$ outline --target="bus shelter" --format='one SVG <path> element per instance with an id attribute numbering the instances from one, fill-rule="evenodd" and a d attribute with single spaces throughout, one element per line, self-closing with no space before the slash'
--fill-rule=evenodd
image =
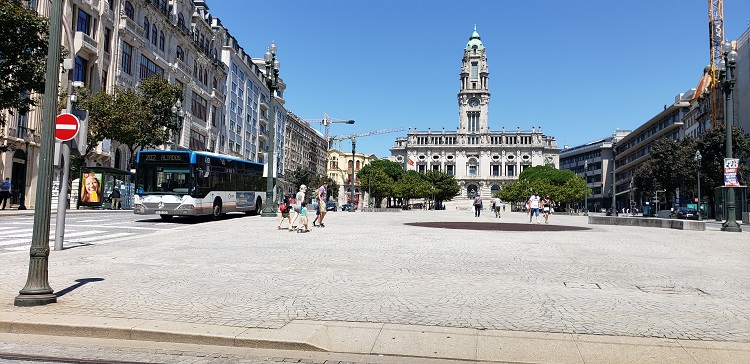
<path id="1" fill-rule="evenodd" d="M 132 182 L 133 173 L 109 167 L 82 167 L 80 174 L 79 179 L 73 183 L 71 191 L 78 196 L 70 196 L 76 201 L 76 208 L 89 208 L 112 209 L 112 204 L 113 192 L 118 190 L 120 197 L 120 206 L 115 206 L 121 209 L 131 209 L 134 192 L 134 186 Z"/>

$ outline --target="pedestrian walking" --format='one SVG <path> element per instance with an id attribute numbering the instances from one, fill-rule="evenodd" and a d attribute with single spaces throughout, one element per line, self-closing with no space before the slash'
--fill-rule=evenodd
<path id="1" fill-rule="evenodd" d="M 493 209 L 497 219 L 501 217 L 500 212 L 501 206 L 501 202 L 499 198 L 497 197 L 496 196 L 493 200 Z"/>
<path id="2" fill-rule="evenodd" d="M 278 231 L 283 229 L 281 226 L 284 220 L 287 219 L 289 223 L 289 229 L 293 229 L 292 222 L 290 214 L 290 210 L 294 210 L 290 203 L 290 196 L 284 196 L 283 201 L 279 205 L 279 209 L 281 213 L 281 218 L 277 226 Z"/>
<path id="3" fill-rule="evenodd" d="M 475 217 L 480 217 L 481 212 L 482 208 L 482 202 L 481 195 L 477 194 L 474 200 L 474 203 L 473 203 L 475 211 Z"/>
<path id="4" fill-rule="evenodd" d="M 544 216 L 545 224 L 548 224 L 549 216 L 551 214 L 552 202 L 549 195 L 545 195 L 544 199 L 542 201 L 542 207 Z"/>
<path id="5" fill-rule="evenodd" d="M 539 211 L 541 199 L 540 198 L 537 191 L 534 192 L 534 193 L 529 199 L 528 205 L 530 206 L 530 224 L 532 221 L 532 217 L 536 215 L 536 221 L 538 224 L 541 223 L 539 219 Z"/>
<path id="6" fill-rule="evenodd" d="M 327 212 L 326 206 L 327 200 L 327 193 L 328 181 L 324 179 L 322 186 L 317 189 L 318 208 L 317 213 L 318 214 L 316 218 L 319 227 L 325 227 L 325 224 L 323 222 L 325 216 Z"/>
<path id="7" fill-rule="evenodd" d="M 109 196 L 110 202 L 110 206 L 112 210 L 119 210 L 121 205 L 121 195 L 119 189 L 115 189 L 111 192 Z"/>
<path id="8" fill-rule="evenodd" d="M 6 204 L 10 196 L 11 188 L 10 178 L 6 177 L 4 181 L 5 182 L 0 183 L 0 202 L 1 208 L 3 211 L 6 207 Z"/>
<path id="9" fill-rule="evenodd" d="M 296 222 L 301 213 L 302 206 L 301 205 L 304 201 L 307 189 L 307 185 L 301 184 L 299 190 L 296 194 L 293 204 L 292 203 L 294 216 L 292 219 L 292 225 Z M 294 227 L 295 226 L 290 226 L 289 231 L 294 231 Z"/>
<path id="10" fill-rule="evenodd" d="M 300 218 L 300 226 L 298 230 L 296 231 L 299 233 L 304 233 L 312 231 L 309 227 L 308 222 L 308 214 L 307 205 L 306 201 L 301 203 Z"/>

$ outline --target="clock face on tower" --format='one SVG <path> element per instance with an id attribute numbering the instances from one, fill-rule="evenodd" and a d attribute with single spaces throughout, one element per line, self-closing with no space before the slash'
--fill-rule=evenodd
<path id="1" fill-rule="evenodd" d="M 469 101 L 469 105 L 472 107 L 474 107 L 478 106 L 479 103 L 477 99 L 472 99 Z"/>

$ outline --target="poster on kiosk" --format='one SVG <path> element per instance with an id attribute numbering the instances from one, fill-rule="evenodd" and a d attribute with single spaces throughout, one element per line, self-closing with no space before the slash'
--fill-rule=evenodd
<path id="1" fill-rule="evenodd" d="M 87 171 L 83 171 L 80 178 L 79 206 L 102 206 L 103 201 L 102 190 L 102 173 Z"/>
<path id="2" fill-rule="evenodd" d="M 739 182 L 737 178 L 737 174 L 739 165 L 739 159 L 731 158 L 724 158 L 724 177 L 725 187 L 736 187 L 740 186 Z"/>

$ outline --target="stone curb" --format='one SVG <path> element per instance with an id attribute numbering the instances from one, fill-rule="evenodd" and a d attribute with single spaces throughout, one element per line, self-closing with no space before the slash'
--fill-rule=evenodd
<path id="1" fill-rule="evenodd" d="M 175 343 L 266 349 L 289 350 L 461 360 L 539 363 L 578 363 L 601 362 L 613 363 L 632 362 L 707 362 L 742 363 L 743 358 L 750 357 L 750 343 L 700 341 L 653 338 L 507 331 L 392 324 L 347 322 L 293 321 L 279 329 L 265 329 L 134 319 L 0 312 L 0 332 L 9 333 Z"/>

